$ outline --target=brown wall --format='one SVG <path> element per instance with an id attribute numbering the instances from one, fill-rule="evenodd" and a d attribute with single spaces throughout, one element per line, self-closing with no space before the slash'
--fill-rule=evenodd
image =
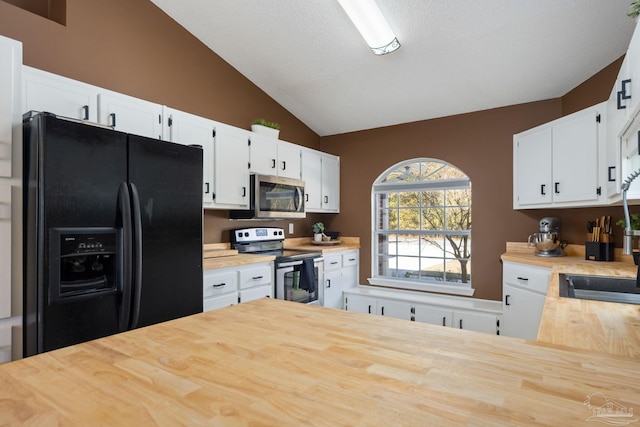
<path id="1" fill-rule="evenodd" d="M 561 237 L 572 243 L 583 244 L 587 220 L 600 215 L 612 215 L 614 219 L 620 219 L 622 212 L 621 208 L 573 209 L 557 209 L 516 211 L 512 209 L 512 179 L 513 134 L 534 127 L 562 116 L 565 109 L 575 111 L 607 99 L 616 77 L 620 64 L 614 63 L 562 98 L 506 107 L 460 115 L 322 138 L 322 149 L 341 156 L 341 214 L 329 222 L 330 228 L 361 237 L 360 283 L 365 283 L 371 272 L 371 187 L 376 178 L 388 168 L 406 159 L 426 157 L 444 160 L 460 168 L 472 179 L 473 223 L 472 280 L 476 298 L 501 300 L 501 271 L 500 256 L 504 251 L 506 241 L 526 241 L 528 235 L 538 230 L 538 220 L 545 216 L 557 216 L 562 222 Z M 615 240 L 621 243 L 621 230 L 619 235 Z"/>
<path id="2" fill-rule="evenodd" d="M 473 280 L 477 298 L 501 299 L 501 272 L 499 259 L 506 241 L 524 241 L 529 233 L 537 231 L 539 217 L 554 215 L 563 220 L 562 237 L 573 243 L 582 243 L 585 221 L 598 215 L 611 214 L 616 219 L 622 215 L 619 208 L 512 211 L 512 134 L 519 132 L 606 99 L 620 64 L 615 63 L 562 98 L 335 136 L 321 138 L 163 13 L 148 0 L 66 0 L 66 25 L 60 25 L 0 0 L 0 34 L 23 42 L 24 64 L 247 129 L 252 118 L 264 117 L 282 124 L 281 139 L 341 155 L 341 214 L 309 215 L 307 219 L 294 221 L 295 236 L 310 236 L 310 224 L 323 220 L 329 229 L 362 238 L 360 282 L 365 283 L 370 274 L 370 199 L 371 185 L 378 175 L 395 163 L 413 157 L 431 157 L 449 161 L 463 170 L 472 178 L 474 223 Z M 228 229 L 262 224 L 286 227 L 290 221 L 264 222 L 236 222 L 227 220 L 227 211 L 206 211 L 204 242 L 228 242 Z"/>

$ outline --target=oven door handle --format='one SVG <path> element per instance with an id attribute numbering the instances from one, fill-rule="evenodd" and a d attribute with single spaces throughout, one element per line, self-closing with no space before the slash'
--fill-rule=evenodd
<path id="1" fill-rule="evenodd" d="M 294 261 L 282 263 L 279 263 L 276 268 L 279 270 L 283 268 L 297 266 L 297 265 L 301 265 L 304 262 L 300 260 L 297 261 Z"/>

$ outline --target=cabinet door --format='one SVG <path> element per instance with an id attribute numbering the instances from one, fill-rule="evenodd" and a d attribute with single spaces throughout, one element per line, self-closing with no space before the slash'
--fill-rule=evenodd
<path id="1" fill-rule="evenodd" d="M 273 264 L 269 263 L 268 265 L 246 267 L 241 267 L 238 269 L 239 275 L 239 288 L 244 289 L 253 287 L 266 285 L 272 288 L 273 284 Z"/>
<path id="2" fill-rule="evenodd" d="M 344 309 L 347 311 L 352 311 L 362 313 L 372 314 L 376 314 L 377 308 L 377 302 L 376 298 L 368 296 L 353 294 L 349 294 L 344 296 Z"/>
<path id="3" fill-rule="evenodd" d="M 591 109 L 566 117 L 554 124 L 552 137 L 553 145 L 552 155 L 553 197 L 553 202 L 598 201 L 598 161 L 598 128 L 596 118 L 597 112 Z"/>
<path id="4" fill-rule="evenodd" d="M 101 124 L 110 126 L 119 131 L 156 139 L 162 139 L 162 106 L 154 103 L 114 92 L 102 90 L 98 96 L 98 119 Z"/>
<path id="5" fill-rule="evenodd" d="M 412 308 L 413 320 L 420 322 L 449 327 L 453 327 L 453 310 L 434 306 L 418 304 L 414 304 Z"/>
<path id="6" fill-rule="evenodd" d="M 278 157 L 277 164 L 277 174 L 280 176 L 295 179 L 301 179 L 301 150 L 299 146 L 285 141 L 278 141 L 277 148 Z"/>
<path id="7" fill-rule="evenodd" d="M 454 327 L 456 328 L 488 333 L 493 334 L 498 334 L 498 319 L 496 315 L 476 312 L 454 311 Z"/>
<path id="8" fill-rule="evenodd" d="M 322 158 L 320 153 L 313 150 L 302 150 L 302 169 L 301 171 L 302 179 L 305 183 L 305 206 L 307 211 L 312 212 L 317 212 L 321 211 L 322 205 L 322 183 L 321 179 L 322 169 Z"/>
<path id="9" fill-rule="evenodd" d="M 625 111 L 628 119 L 635 112 L 640 100 L 640 27 L 636 26 L 636 30 L 635 30 L 629 45 L 625 58 L 628 62 L 627 77 L 628 81 L 625 88 L 620 86 L 618 90 L 623 90 L 629 99 L 623 101 L 626 107 Z"/>
<path id="10" fill-rule="evenodd" d="M 250 171 L 254 173 L 268 175 L 278 175 L 278 170 L 277 146 L 278 142 L 277 139 L 263 135 L 252 133 L 250 136 Z"/>
<path id="11" fill-rule="evenodd" d="M 0 183 L 0 319 L 11 316 L 11 273 L 12 245 L 11 226 L 12 222 L 11 211 L 11 185 Z"/>
<path id="12" fill-rule="evenodd" d="M 328 270 L 330 271 L 325 270 L 324 275 L 324 291 L 322 304 L 324 307 L 337 308 L 337 309 L 342 308 L 342 288 L 341 284 L 342 280 L 342 272 L 340 269 Z"/>
<path id="13" fill-rule="evenodd" d="M 242 303 L 247 302 L 258 299 L 265 298 L 273 298 L 273 286 L 269 285 L 264 285 L 247 289 L 239 290 L 239 302 Z"/>
<path id="14" fill-rule="evenodd" d="M 20 96 L 21 92 L 22 57 L 22 43 L 0 36 L 0 177 L 12 177 L 12 149 L 20 150 L 20 146 L 14 143 L 14 136 L 18 137 L 21 132 L 21 118 L 23 112 L 21 106 L 22 100 Z M 21 169 L 16 168 L 16 176 Z"/>
<path id="15" fill-rule="evenodd" d="M 545 295 L 533 292 L 513 286 L 506 283 L 503 286 L 503 323 L 501 326 L 501 334 L 508 336 L 522 338 L 536 341 L 545 301 Z"/>
<path id="16" fill-rule="evenodd" d="M 607 197 L 615 197 L 621 193 L 621 140 L 619 136 L 624 123 L 624 115 L 622 111 L 618 109 L 618 102 L 617 97 L 618 87 L 615 85 L 607 102 L 607 111 L 606 148 L 606 162 L 604 166 L 606 169 L 606 191 Z"/>
<path id="17" fill-rule="evenodd" d="M 50 112 L 62 116 L 83 120 L 88 120 L 94 122 L 98 121 L 97 104 L 98 88 L 90 85 L 30 67 L 23 66 L 22 97 L 23 112 L 27 112 L 32 110 Z"/>
<path id="18" fill-rule="evenodd" d="M 213 202 L 212 195 L 213 163 L 213 149 L 215 126 L 214 122 L 208 119 L 180 111 L 165 107 L 163 114 L 165 118 L 165 128 L 163 134 L 165 140 L 185 145 L 200 145 L 203 149 L 203 203 L 209 203 Z"/>
<path id="19" fill-rule="evenodd" d="M 411 310 L 411 303 L 407 301 L 403 301 L 389 300 L 379 299 L 377 306 L 377 314 L 384 316 L 407 320 L 411 320 L 412 315 Z"/>
<path id="20" fill-rule="evenodd" d="M 245 209 L 249 207 L 249 132 L 241 129 L 219 123 L 216 123 L 216 133 L 214 147 L 214 192 L 213 196 L 214 204 L 219 207 L 231 207 Z"/>
<path id="21" fill-rule="evenodd" d="M 339 156 L 323 155 L 322 158 L 321 172 L 322 186 L 322 207 L 323 211 L 339 212 L 340 204 L 340 179 Z"/>
<path id="22" fill-rule="evenodd" d="M 551 165 L 552 131 L 550 126 L 543 126 L 522 134 L 516 135 L 514 143 L 514 173 L 516 182 L 514 184 L 514 209 L 523 206 L 552 203 L 551 175 Z"/>

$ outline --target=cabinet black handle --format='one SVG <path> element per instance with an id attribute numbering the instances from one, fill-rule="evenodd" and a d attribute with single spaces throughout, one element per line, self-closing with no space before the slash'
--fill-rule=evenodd
<path id="1" fill-rule="evenodd" d="M 614 182 L 616 181 L 615 176 L 612 176 L 612 172 L 615 171 L 616 167 L 617 166 L 609 166 L 608 169 L 608 181 L 610 182 Z"/>
<path id="2" fill-rule="evenodd" d="M 84 113 L 84 120 L 89 120 L 89 107 L 88 105 L 84 105 L 82 108 Z"/>
<path id="3" fill-rule="evenodd" d="M 368 308 L 368 313 L 371 314 L 371 305 L 369 305 Z"/>
<path id="4" fill-rule="evenodd" d="M 459 329 L 463 329 L 463 319 L 460 319 L 459 322 Z"/>
<path id="5" fill-rule="evenodd" d="M 446 316 L 443 316 L 442 321 L 442 326 L 446 326 Z"/>
<path id="6" fill-rule="evenodd" d="M 627 85 L 630 85 L 631 83 L 631 79 L 626 79 L 621 81 L 621 98 L 624 99 L 630 99 L 631 97 L 631 95 L 630 90 L 628 94 L 627 92 Z"/>
<path id="7" fill-rule="evenodd" d="M 353 258 L 349 258 L 348 261 L 354 261 L 357 259 Z"/>
<path id="8" fill-rule="evenodd" d="M 546 195 L 545 190 L 545 184 L 542 184 L 540 188 L 540 191 L 541 195 Z"/>
<path id="9" fill-rule="evenodd" d="M 242 189 L 242 197 L 246 197 L 246 187 L 243 186 Z"/>
<path id="10" fill-rule="evenodd" d="M 252 280 L 259 280 L 263 278 L 263 276 L 256 276 L 252 277 Z"/>
<path id="11" fill-rule="evenodd" d="M 308 202 L 309 201 L 309 197 L 308 194 L 309 193 L 305 194 L 305 202 Z"/>
<path id="12" fill-rule="evenodd" d="M 330 280 L 331 279 L 327 279 L 327 286 L 325 287 L 329 288 L 331 287 Z"/>
<path id="13" fill-rule="evenodd" d="M 527 278 L 518 276 L 517 279 L 519 280 L 528 281 L 529 279 Z"/>
<path id="14" fill-rule="evenodd" d="M 282 169 L 283 171 L 286 170 L 286 161 L 282 161 Z"/>
<path id="15" fill-rule="evenodd" d="M 217 288 L 226 286 L 226 283 L 222 282 L 224 283 L 215 284 L 214 283 L 213 288 Z"/>
<path id="16" fill-rule="evenodd" d="M 410 312 L 412 313 L 410 314 L 415 314 L 415 307 L 411 307 Z"/>
<path id="17" fill-rule="evenodd" d="M 338 261 L 334 261 L 329 264 L 334 265 L 338 264 Z"/>
<path id="18" fill-rule="evenodd" d="M 270 168 L 276 168 L 276 160 L 274 159 L 272 159 L 272 167 Z"/>
<path id="19" fill-rule="evenodd" d="M 110 115 L 112 123 L 111 126 L 115 128 L 116 126 L 116 115 L 115 113 L 111 113 Z"/>
<path id="20" fill-rule="evenodd" d="M 557 194 L 561 193 L 559 191 L 559 182 L 555 182 L 554 185 L 554 192 Z"/>
<path id="21" fill-rule="evenodd" d="M 509 306 L 510 305 L 509 300 L 510 295 L 506 295 L 505 298 L 505 305 Z"/>
<path id="22" fill-rule="evenodd" d="M 622 91 L 618 91 L 617 94 L 617 108 L 618 110 L 622 109 L 626 109 L 626 105 L 622 105 Z"/>
<path id="23" fill-rule="evenodd" d="M 207 183 L 209 182 L 205 183 L 205 194 L 208 194 L 210 190 L 209 183 Z"/>
<path id="24" fill-rule="evenodd" d="M 381 307 L 381 315 L 384 316 L 384 307 Z"/>
<path id="25" fill-rule="evenodd" d="M 328 203 L 328 196 L 324 196 L 324 203 Z"/>

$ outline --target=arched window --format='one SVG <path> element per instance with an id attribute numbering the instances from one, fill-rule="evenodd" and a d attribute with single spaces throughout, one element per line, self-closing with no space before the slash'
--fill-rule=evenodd
<path id="1" fill-rule="evenodd" d="M 392 167 L 379 176 L 372 188 L 373 204 L 373 244 L 372 277 L 368 281 L 373 284 L 408 289 L 415 289 L 466 295 L 472 295 L 471 280 L 471 183 L 467 175 L 453 165 L 437 159 L 421 158 L 404 161 Z"/>

